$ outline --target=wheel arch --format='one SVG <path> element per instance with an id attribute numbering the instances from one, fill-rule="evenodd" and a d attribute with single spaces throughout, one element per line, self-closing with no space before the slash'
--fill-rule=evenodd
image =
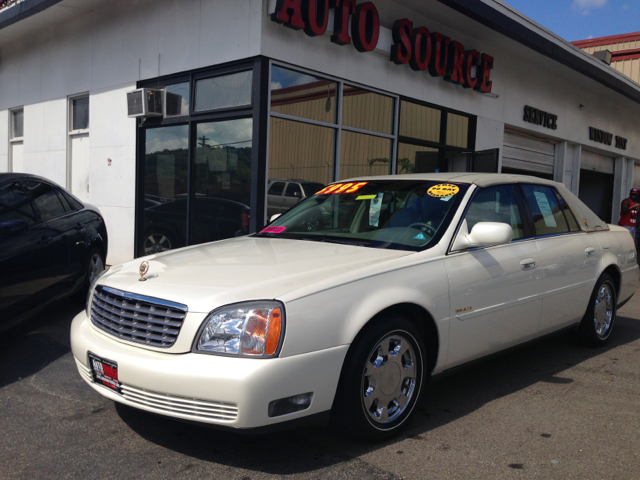
<path id="1" fill-rule="evenodd" d="M 616 294 L 619 298 L 620 295 L 622 276 L 621 272 L 617 264 L 609 263 L 603 270 L 598 277 L 599 278 L 604 274 L 608 274 L 612 277 L 614 281 L 614 285 L 616 289 Z"/>

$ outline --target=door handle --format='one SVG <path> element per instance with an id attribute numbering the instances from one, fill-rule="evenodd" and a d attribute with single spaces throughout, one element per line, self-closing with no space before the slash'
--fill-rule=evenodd
<path id="1" fill-rule="evenodd" d="M 589 257 L 594 256 L 595 254 L 595 249 L 592 247 L 587 247 L 585 250 L 586 255 Z"/>
<path id="2" fill-rule="evenodd" d="M 535 259 L 531 258 L 525 258 L 527 259 L 523 259 L 520 263 L 522 269 L 526 271 L 527 270 L 531 270 L 535 268 Z"/>

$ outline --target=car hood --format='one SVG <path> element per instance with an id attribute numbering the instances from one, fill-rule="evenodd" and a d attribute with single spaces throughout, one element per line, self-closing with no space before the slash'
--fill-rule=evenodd
<path id="1" fill-rule="evenodd" d="M 333 285 L 341 284 L 341 276 L 352 278 L 357 270 L 414 253 L 409 251 L 381 249 L 308 241 L 251 237 L 241 237 L 182 249 L 138 259 L 112 268 L 98 283 L 125 291 L 172 301 L 187 305 L 190 311 L 206 313 L 219 306 L 248 300 L 281 298 L 285 293 L 290 298 L 296 298 L 290 294 L 298 290 L 308 293 L 310 287 L 317 283 L 319 290 L 329 279 Z M 148 280 L 140 281 L 139 269 L 141 261 L 149 261 Z"/>

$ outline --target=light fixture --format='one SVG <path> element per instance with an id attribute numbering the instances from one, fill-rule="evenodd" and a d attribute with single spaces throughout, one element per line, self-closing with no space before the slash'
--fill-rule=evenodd
<path id="1" fill-rule="evenodd" d="M 608 65 L 610 65 L 612 60 L 612 53 L 610 50 L 606 49 L 604 50 L 597 51 L 592 54 L 592 55 L 603 62 Z"/>

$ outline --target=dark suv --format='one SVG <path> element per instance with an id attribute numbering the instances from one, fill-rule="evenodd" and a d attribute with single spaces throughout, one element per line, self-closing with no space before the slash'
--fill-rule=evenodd
<path id="1" fill-rule="evenodd" d="M 5 330 L 55 300 L 76 293 L 81 297 L 93 279 L 103 271 L 108 247 L 108 240 L 105 222 L 97 208 L 82 204 L 78 199 L 53 182 L 37 176 L 17 173 L 1 173 L 0 178 L 0 331 Z"/>

